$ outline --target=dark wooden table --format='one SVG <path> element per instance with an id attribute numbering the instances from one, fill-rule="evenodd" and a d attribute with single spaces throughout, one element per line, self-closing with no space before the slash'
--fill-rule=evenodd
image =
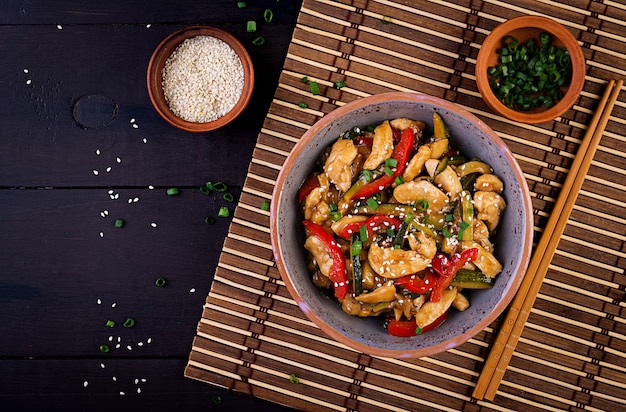
<path id="1" fill-rule="evenodd" d="M 236 1 L 83 1 L 31 2 L 4 0 L 0 6 L 0 244 L 0 325 L 0 410 L 80 411 L 115 410 L 287 410 L 268 402 L 252 399 L 183 377 L 183 372 L 230 219 L 216 217 L 220 206 L 236 207 L 216 194 L 206 196 L 197 189 L 208 181 L 226 183 L 236 199 L 243 184 L 255 141 L 272 98 L 301 3 L 295 0 L 248 0 L 246 9 L 238 9 Z M 144 78 L 150 55 L 160 40 L 175 30 L 190 24 L 206 24 L 230 31 L 244 43 L 252 56 L 257 78 L 252 102 L 239 120 L 220 130 L 197 135 L 177 130 L 161 119 L 150 104 Z M 274 22 L 266 25 L 262 16 L 266 7 L 274 11 Z M 258 33 L 247 33 L 246 21 L 257 20 Z M 250 41 L 259 34 L 267 39 L 263 46 L 253 46 Z M 179 187 L 180 196 L 167 196 L 167 188 Z M 121 325 L 130 316 L 137 322 L 131 329 Z M 154 286 L 157 277 L 168 279 L 165 287 Z M 98 350 L 103 343 L 111 346 L 109 354 Z M 125 220 L 124 228 L 115 228 L 116 218 Z M 204 223 L 207 215 L 217 219 L 214 225 Z M 108 319 L 117 322 L 113 328 L 105 326 Z"/>

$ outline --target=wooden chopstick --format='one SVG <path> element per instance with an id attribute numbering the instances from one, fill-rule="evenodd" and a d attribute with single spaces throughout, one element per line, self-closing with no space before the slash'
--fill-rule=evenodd
<path id="1" fill-rule="evenodd" d="M 473 393 L 473 398 L 493 400 L 530 313 L 549 267 L 574 205 L 609 119 L 611 112 L 623 85 L 623 80 L 616 81 L 610 80 L 579 148 L 536 249 L 518 292 L 513 300 L 480 375 Z"/>

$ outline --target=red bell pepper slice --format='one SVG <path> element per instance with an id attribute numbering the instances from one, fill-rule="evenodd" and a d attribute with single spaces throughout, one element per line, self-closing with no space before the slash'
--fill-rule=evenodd
<path id="1" fill-rule="evenodd" d="M 383 174 L 381 177 L 366 184 L 362 187 L 348 200 L 368 198 L 392 184 L 395 180 L 396 177 L 402 174 L 412 152 L 415 136 L 412 128 L 407 128 L 402 132 L 402 136 L 399 142 L 394 148 L 392 154 L 392 158 L 397 161 L 397 165 L 393 170 L 392 175 Z"/>
<path id="2" fill-rule="evenodd" d="M 435 328 L 443 323 L 447 318 L 449 312 L 446 312 L 443 314 L 433 322 L 423 328 L 419 329 L 416 324 L 414 320 L 401 320 L 399 321 L 394 318 L 390 319 L 387 327 L 388 333 L 393 336 L 404 337 L 416 336 L 416 335 L 425 333 Z"/>
<path id="3" fill-rule="evenodd" d="M 362 136 L 358 136 L 354 138 L 354 144 L 358 146 L 370 146 L 370 148 L 373 144 L 373 138 L 371 137 Z"/>
<path id="4" fill-rule="evenodd" d="M 432 267 L 437 273 L 436 265 L 441 267 L 443 269 L 432 290 L 430 296 L 430 302 L 437 302 L 441 299 L 443 291 L 450 285 L 457 271 L 468 263 L 475 261 L 478 256 L 478 248 L 470 248 L 456 254 L 450 259 L 447 258 L 444 260 L 445 255 L 437 254 L 433 260 Z M 437 257 L 441 255 L 442 257 Z"/>
<path id="5" fill-rule="evenodd" d="M 303 203 L 312 190 L 320 186 L 320 184 L 316 174 L 310 174 L 307 178 L 302 185 L 298 193 L 299 203 Z"/>
<path id="6" fill-rule="evenodd" d="M 367 230 L 368 238 L 380 230 L 390 228 L 397 229 L 402 225 L 402 220 L 385 215 L 374 215 L 363 221 L 350 223 L 344 226 L 338 234 L 341 238 L 348 240 L 351 239 L 352 234 L 359 233 L 362 226 L 365 226 Z"/>
<path id="7" fill-rule="evenodd" d="M 431 268 L 426 269 L 423 279 L 416 275 L 411 275 L 405 276 L 400 278 L 395 281 L 395 285 L 401 286 L 413 293 L 422 294 L 430 292 L 434 286 L 439 276 L 432 270 L 428 270 Z"/>
<path id="8" fill-rule="evenodd" d="M 305 219 L 303 222 L 304 227 L 311 236 L 315 236 L 317 238 L 327 247 L 332 260 L 332 266 L 329 274 L 329 278 L 333 284 L 335 295 L 339 300 L 344 299 L 348 289 L 348 285 L 346 271 L 345 258 L 340 247 L 331 234 L 326 231 L 323 227 L 310 220 Z"/>

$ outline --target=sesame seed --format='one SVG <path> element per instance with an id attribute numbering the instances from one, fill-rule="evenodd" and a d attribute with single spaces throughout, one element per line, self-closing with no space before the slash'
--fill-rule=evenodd
<path id="1" fill-rule="evenodd" d="M 56 26 L 58 30 L 62 30 L 62 26 L 59 24 Z"/>
<path id="2" fill-rule="evenodd" d="M 153 221 L 150 225 L 154 228 L 158 227 L 156 226 L 158 225 L 154 222 Z"/>
<path id="3" fill-rule="evenodd" d="M 30 85 L 32 82 L 31 78 L 30 80 L 29 78 L 26 82 L 27 85 Z"/>
<path id="4" fill-rule="evenodd" d="M 138 394 L 141 393 L 141 388 L 137 388 L 137 392 Z"/>
<path id="5" fill-rule="evenodd" d="M 112 378 L 113 381 L 117 381 L 117 379 L 114 375 Z"/>
<path id="6" fill-rule="evenodd" d="M 135 203 L 139 201 L 139 197 L 135 197 L 134 199 L 133 197 L 133 202 Z"/>
<path id="7" fill-rule="evenodd" d="M 112 166 L 111 168 L 110 166 L 106 168 L 106 172 L 108 173 L 112 170 Z"/>
<path id="8" fill-rule="evenodd" d="M 124 391 L 120 391 L 120 395 L 123 396 L 125 395 L 125 392 Z"/>
<path id="9" fill-rule="evenodd" d="M 112 337 L 114 336 L 109 336 L 108 340 L 110 341 L 108 342 L 112 342 L 114 338 Z"/>
<path id="10" fill-rule="evenodd" d="M 98 170 L 94 169 L 93 172 L 93 174 L 97 176 L 99 174 Z"/>
<path id="11" fill-rule="evenodd" d="M 103 363 L 100 364 L 100 365 L 103 370 L 105 368 L 105 364 Z"/>
<path id="12" fill-rule="evenodd" d="M 130 351 L 132 351 L 132 346 L 131 345 L 127 345 L 127 349 Z"/>
<path id="13" fill-rule="evenodd" d="M 100 232 L 99 235 L 102 239 L 104 237 L 104 233 L 102 232 Z"/>
<path id="14" fill-rule="evenodd" d="M 140 127 L 135 123 L 131 125 L 133 126 L 132 127 L 136 129 Z"/>
<path id="15" fill-rule="evenodd" d="M 147 380 L 144 378 L 142 378 L 141 381 L 143 383 L 145 383 Z"/>
<path id="16" fill-rule="evenodd" d="M 137 378 L 136 377 L 134 381 L 136 385 L 139 383 L 139 379 Z"/>
<path id="17" fill-rule="evenodd" d="M 116 344 L 115 348 L 116 346 L 116 349 L 119 349 L 121 346 L 121 344 L 117 343 L 119 344 Z"/>
<path id="18" fill-rule="evenodd" d="M 101 299 L 97 299 L 97 303 L 99 306 L 102 302 Z"/>
<path id="19" fill-rule="evenodd" d="M 141 341 L 136 344 L 141 347 L 142 346 L 144 345 L 143 342 L 142 343 Z"/>
<path id="20" fill-rule="evenodd" d="M 88 381 L 85 380 L 83 383 L 83 387 L 87 387 L 88 385 Z"/>
<path id="21" fill-rule="evenodd" d="M 95 153 L 96 155 L 100 155 L 101 153 L 100 149 L 96 149 Z"/>
<path id="22" fill-rule="evenodd" d="M 136 119 L 135 118 L 131 118 L 130 121 L 131 125 L 133 123 L 135 123 Z"/>
<path id="23" fill-rule="evenodd" d="M 116 303 L 114 303 L 116 302 L 112 303 L 111 307 L 113 308 L 116 307 Z"/>
<path id="24" fill-rule="evenodd" d="M 151 26 L 151 24 L 146 24 L 146 28 L 150 28 Z"/>
<path id="25" fill-rule="evenodd" d="M 191 288 L 189 292 L 191 293 L 195 293 L 196 289 L 195 288 Z"/>
<path id="26" fill-rule="evenodd" d="M 153 190 L 155 187 L 153 185 L 149 185 L 148 188 L 148 189 Z"/>
<path id="27" fill-rule="evenodd" d="M 148 338 L 147 341 L 148 345 L 149 344 L 152 342 L 152 338 Z"/>
<path id="28" fill-rule="evenodd" d="M 146 138 L 143 138 L 142 140 L 145 145 L 147 142 L 148 142 Z"/>
<path id="29" fill-rule="evenodd" d="M 117 163 L 121 163 L 121 158 L 120 157 L 116 157 L 116 161 Z"/>
<path id="30" fill-rule="evenodd" d="M 24 73 L 27 73 L 25 74 L 29 73 L 29 69 L 25 68 L 23 69 Z"/>

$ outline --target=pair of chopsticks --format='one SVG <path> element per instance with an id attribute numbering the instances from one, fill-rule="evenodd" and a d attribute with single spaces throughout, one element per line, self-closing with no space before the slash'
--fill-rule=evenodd
<path id="1" fill-rule="evenodd" d="M 579 148 L 536 249 L 520 288 L 511 305 L 480 375 L 473 393 L 473 398 L 493 400 L 508 365 L 537 296 L 575 203 L 580 190 L 623 84 L 624 80 L 610 80 Z"/>

